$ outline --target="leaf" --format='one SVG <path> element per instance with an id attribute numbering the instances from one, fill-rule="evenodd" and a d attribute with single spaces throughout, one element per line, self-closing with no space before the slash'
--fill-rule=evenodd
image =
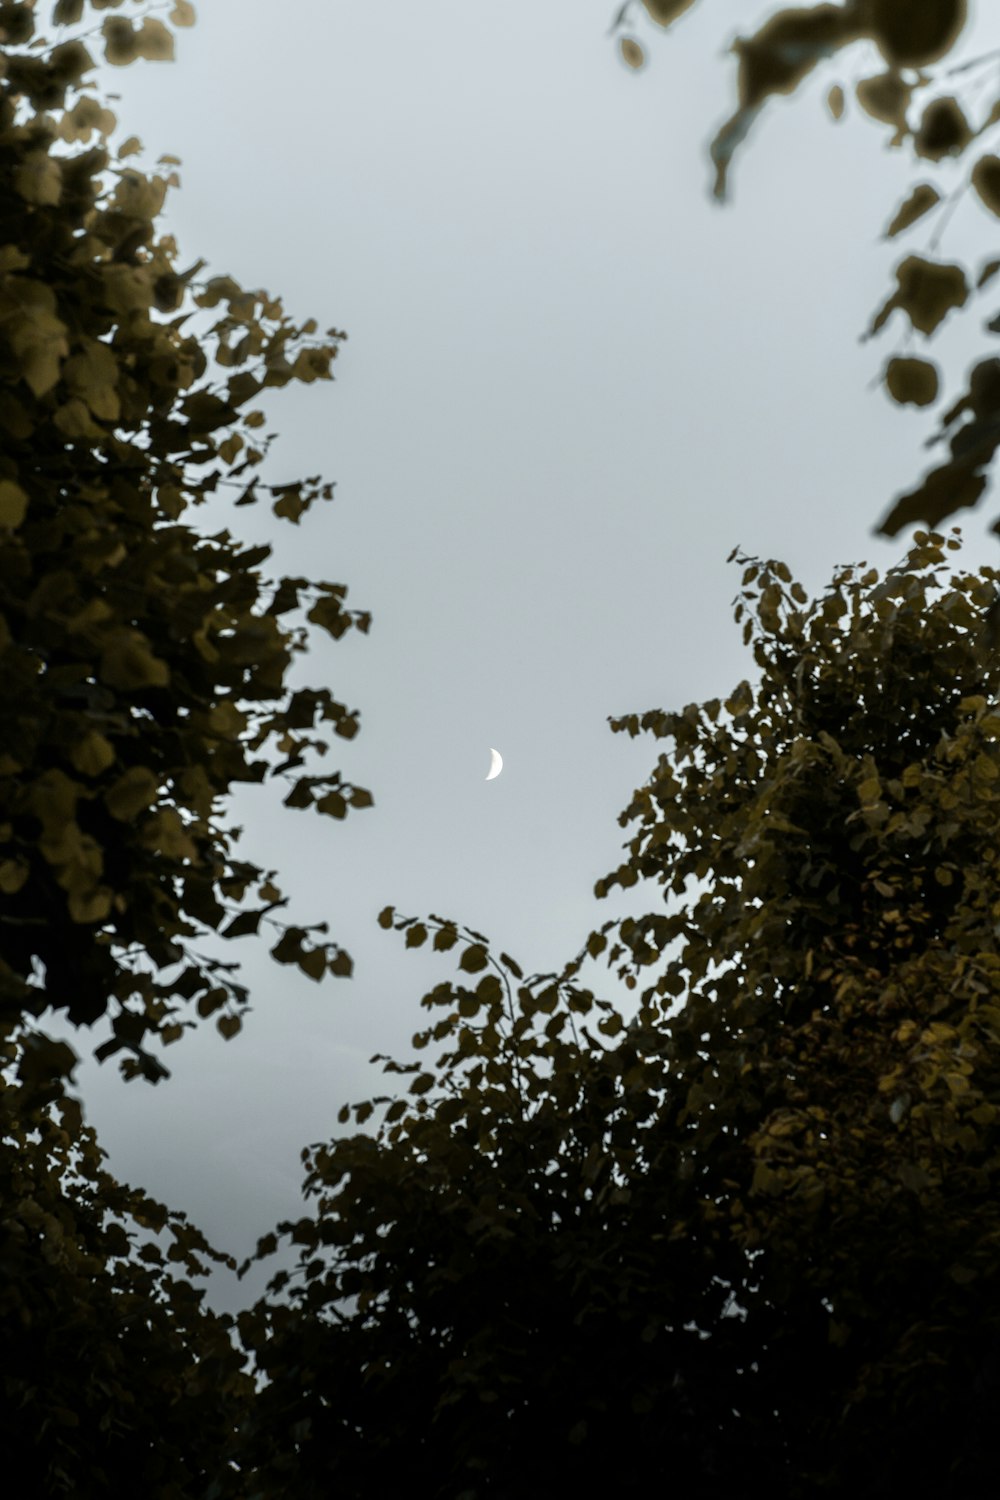
<path id="1" fill-rule="evenodd" d="M 340 819 L 346 816 L 349 804 L 343 794 L 335 790 L 331 790 L 316 801 L 316 808 L 320 813 Z"/>
<path id="2" fill-rule="evenodd" d="M 972 138 L 972 133 L 961 107 L 953 97 L 943 97 L 931 101 L 926 107 L 913 141 L 914 149 L 919 156 L 935 161 L 961 153 Z"/>
<path id="3" fill-rule="evenodd" d="M 653 21 L 664 28 L 668 26 L 690 8 L 695 0 L 642 0 L 642 4 Z"/>
<path id="4" fill-rule="evenodd" d="M 843 88 L 839 85 L 834 85 L 829 91 L 827 97 L 827 106 L 833 119 L 838 122 L 843 116 L 845 108 L 845 98 Z"/>
<path id="5" fill-rule="evenodd" d="M 90 731 L 71 751 L 71 762 L 78 771 L 94 779 L 114 763 L 116 756 L 113 745 L 98 731 Z"/>
<path id="6" fill-rule="evenodd" d="M 327 631 L 333 638 L 338 639 L 344 635 L 351 626 L 351 617 L 345 610 L 340 599 L 334 596 L 326 595 L 318 600 L 308 612 L 307 618 Z"/>
<path id="7" fill-rule="evenodd" d="M 290 808 L 302 809 L 313 805 L 314 797 L 312 786 L 312 779 L 308 777 L 303 777 L 298 779 L 295 785 L 283 800 L 283 805 Z"/>
<path id="8" fill-rule="evenodd" d="M 415 923 L 406 930 L 405 941 L 406 948 L 414 948 L 422 946 L 425 942 L 428 935 L 428 931 L 425 925 L 421 923 Z"/>
<path id="9" fill-rule="evenodd" d="M 869 335 L 878 331 L 897 307 L 905 312 L 914 328 L 928 335 L 934 332 L 950 311 L 964 305 L 968 296 L 968 286 L 963 268 L 957 265 L 933 263 L 920 256 L 909 256 L 896 268 L 897 290 L 876 315 L 869 329 Z"/>
<path id="10" fill-rule="evenodd" d="M 981 464 L 970 459 L 945 464 L 929 472 L 916 488 L 897 498 L 878 526 L 880 534 L 893 536 L 906 527 L 922 523 L 935 528 L 957 511 L 975 505 L 986 487 L 987 479 L 981 472 Z"/>
<path id="11" fill-rule="evenodd" d="M 336 977 L 346 978 L 351 976 L 353 971 L 353 962 L 348 952 L 338 947 L 327 961 L 329 972 Z"/>
<path id="12" fill-rule="evenodd" d="M 227 926 L 220 931 L 220 937 L 233 938 L 248 935 L 256 935 L 264 912 L 259 910 L 241 912 L 236 915 Z"/>
<path id="13" fill-rule="evenodd" d="M 884 238 L 892 238 L 910 226 L 931 209 L 940 201 L 940 195 L 933 186 L 922 182 L 914 188 L 907 199 L 899 207 L 884 234 Z"/>
<path id="14" fill-rule="evenodd" d="M 913 89 L 895 71 L 860 80 L 855 90 L 859 105 L 872 118 L 895 126 L 895 133 L 890 144 L 896 146 L 902 143 L 909 131 L 907 113 Z"/>
<path id="15" fill-rule="evenodd" d="M 211 989 L 199 997 L 196 1008 L 199 1015 L 203 1018 L 208 1018 L 220 1009 L 228 1001 L 228 993 L 224 987 L 219 986 Z"/>
<path id="16" fill-rule="evenodd" d="M 885 373 L 886 387 L 893 400 L 901 404 L 912 404 L 923 407 L 933 403 L 937 399 L 939 388 L 939 378 L 936 366 L 931 362 L 919 359 L 895 357 L 888 362 Z"/>
<path id="17" fill-rule="evenodd" d="M 326 958 L 323 948 L 302 949 L 297 960 L 297 967 L 308 977 L 317 982 L 321 980 L 326 970 Z"/>
<path id="18" fill-rule="evenodd" d="M 238 411 L 227 401 L 209 392 L 199 391 L 182 399 L 181 408 L 190 425 L 192 433 L 204 436 L 233 421 L 238 415 Z"/>
<path id="19" fill-rule="evenodd" d="M 300 959 L 302 942 L 305 936 L 305 929 L 289 926 L 270 951 L 273 958 L 278 962 L 285 964 L 298 964 Z"/>
<path id="20" fill-rule="evenodd" d="M 133 62 L 138 55 L 137 39 L 131 23 L 127 18 L 115 16 L 105 18 L 101 28 L 105 43 L 105 58 L 108 63 L 115 66 L 125 66 Z"/>
<path id="21" fill-rule="evenodd" d="M 58 161 L 44 153 L 36 153 L 29 156 L 13 173 L 13 182 L 19 196 L 27 202 L 39 206 L 51 206 L 59 204 L 62 194 L 62 173 Z"/>
<path id="22" fill-rule="evenodd" d="M 166 686 L 169 680 L 169 671 L 166 662 L 154 655 L 147 640 L 138 631 L 122 630 L 115 634 L 102 653 L 99 668 L 101 680 L 111 686 L 128 692 L 144 688 Z"/>
<path id="23" fill-rule="evenodd" d="M 619 43 L 620 53 L 623 60 L 631 69 L 636 70 L 641 69 L 645 62 L 645 54 L 640 44 L 631 37 L 622 37 Z"/>
<path id="24" fill-rule="evenodd" d="M 28 503 L 28 496 L 20 486 L 12 481 L 4 479 L 0 481 L 0 527 L 12 530 L 16 529 L 23 523 Z"/>
<path id="25" fill-rule="evenodd" d="M 467 972 L 478 972 L 487 966 L 488 958 L 486 947 L 477 944 L 464 949 L 459 961 L 459 968 Z"/>
<path id="26" fill-rule="evenodd" d="M 922 68 L 938 60 L 948 52 L 961 32 L 967 18 L 967 0 L 928 0 L 916 5 L 912 0 L 875 0 L 871 7 L 871 29 L 873 38 L 888 62 L 895 67 Z"/>
<path id="27" fill-rule="evenodd" d="M 159 782 L 155 774 L 147 767 L 135 766 L 127 770 L 104 795 L 103 800 L 112 817 L 121 821 L 130 821 L 156 801 L 159 794 Z"/>
<path id="28" fill-rule="evenodd" d="M 386 906 L 380 912 L 378 916 L 378 924 L 384 929 L 391 929 L 394 916 L 394 908 L 391 906 Z"/>
<path id="29" fill-rule="evenodd" d="M 121 409 L 117 388 L 119 367 L 112 350 L 95 340 L 89 342 L 81 352 L 76 353 L 64 363 L 62 374 L 63 381 L 70 392 L 84 401 L 88 409 L 95 417 L 110 421 L 119 420 Z M 98 429 L 97 437 L 104 436 Z"/>
<path id="30" fill-rule="evenodd" d="M 178 27 L 189 27 L 194 25 L 196 20 L 195 6 L 189 0 L 175 0 L 168 18 L 172 24 Z"/>
<path id="31" fill-rule="evenodd" d="M 155 61 L 169 61 L 174 59 L 174 39 L 172 34 L 162 21 L 147 16 L 143 21 L 135 40 L 135 44 L 138 55 L 145 59 Z"/>
<path id="32" fill-rule="evenodd" d="M 979 158 L 973 166 L 971 174 L 971 183 L 983 204 L 993 214 L 1000 217 L 1000 158 L 992 154 L 986 154 Z M 984 284 L 982 275 L 978 285 Z M 1000 267 L 1000 263 L 992 263 L 996 267 Z"/>
<path id="33" fill-rule="evenodd" d="M 99 886 L 80 891 L 74 890 L 70 892 L 68 900 L 68 911 L 73 922 L 81 924 L 99 923 L 105 921 L 111 912 L 113 893 L 108 886 Z"/>
<path id="34" fill-rule="evenodd" d="M 5 859 L 0 862 L 0 890 L 3 894 L 12 895 L 22 888 L 30 873 L 30 867 L 25 861 L 18 859 Z"/>

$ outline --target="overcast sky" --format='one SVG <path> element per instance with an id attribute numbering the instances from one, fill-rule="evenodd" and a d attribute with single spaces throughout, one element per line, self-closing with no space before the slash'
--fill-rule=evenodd
<path id="1" fill-rule="evenodd" d="M 337 1108 L 372 1093 L 371 1052 L 407 1054 L 424 988 L 451 972 L 375 926 L 380 907 L 445 915 L 480 929 L 530 970 L 555 970 L 615 908 L 593 901 L 592 884 L 619 861 L 617 814 L 657 758 L 655 742 L 611 735 L 608 715 L 722 695 L 753 670 L 730 617 L 738 575 L 724 560 L 733 547 L 784 559 L 811 591 L 840 563 L 865 558 L 885 567 L 904 549 L 870 534 L 891 497 L 922 470 L 929 417 L 896 410 L 872 383 L 901 336 L 898 316 L 878 342 L 857 340 L 904 250 L 878 238 L 915 171 L 855 109 L 836 126 L 822 103 L 829 86 L 873 71 L 860 51 L 766 114 L 736 161 L 728 207 L 711 201 L 707 141 L 731 107 L 735 70 L 726 46 L 774 8 L 705 0 L 667 34 L 639 27 L 652 63 L 632 74 L 608 35 L 614 0 L 544 0 L 487 7 L 462 0 L 384 0 L 378 7 L 335 0 L 201 0 L 197 28 L 179 35 L 177 62 L 105 71 L 125 135 L 140 135 L 150 167 L 162 151 L 184 160 L 165 218 L 183 257 L 283 296 L 290 314 L 348 330 L 334 383 L 276 393 L 268 413 L 281 436 L 267 474 L 274 482 L 319 473 L 337 482 L 337 499 L 293 529 L 242 509 L 229 522 L 276 541 L 279 568 L 348 584 L 351 605 L 373 610 L 372 634 L 318 647 L 302 673 L 361 710 L 362 734 L 334 748 L 344 774 L 373 791 L 376 805 L 344 823 L 280 809 L 277 793 L 255 792 L 239 802 L 245 856 L 279 869 L 298 921 L 325 920 L 356 960 L 355 978 L 315 986 L 243 942 L 254 1008 L 240 1037 L 225 1044 L 208 1024 L 166 1053 L 173 1077 L 155 1089 L 86 1063 L 79 1081 L 115 1171 L 185 1210 L 223 1247 L 243 1256 L 280 1216 L 299 1216 L 300 1146 L 335 1134 Z M 958 210 L 942 251 L 982 254 L 990 233 L 982 210 L 968 203 Z M 978 318 L 970 313 L 948 339 L 956 375 L 976 350 Z M 983 513 L 967 519 L 968 562 L 996 557 Z M 235 1307 L 261 1284 L 214 1284 L 215 1300 Z M 502 776 L 485 783 L 491 745 L 505 756 Z"/>

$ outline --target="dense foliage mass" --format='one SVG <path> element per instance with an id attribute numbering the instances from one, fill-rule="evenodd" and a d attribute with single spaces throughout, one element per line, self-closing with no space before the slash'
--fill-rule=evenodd
<path id="1" fill-rule="evenodd" d="M 994 226 L 1000 211 L 1000 159 L 990 147 L 1000 116 L 996 49 L 949 66 L 970 15 L 967 0 L 846 0 L 842 3 L 779 7 L 752 35 L 737 37 L 731 49 L 737 59 L 737 108 L 712 141 L 716 197 L 725 197 L 733 158 L 763 111 L 778 97 L 790 95 L 820 70 L 829 76 L 828 106 L 835 120 L 843 118 L 850 93 L 862 113 L 888 133 L 887 145 L 911 151 L 922 175 L 904 201 L 888 212 L 884 237 L 892 239 L 916 226 L 929 230 L 924 251 L 905 255 L 894 268 L 895 285 L 870 323 L 868 337 L 878 332 L 898 310 L 899 345 L 882 370 L 885 391 L 895 402 L 929 408 L 941 399 L 940 426 L 929 443 L 947 442 L 949 455 L 911 490 L 897 497 L 880 524 L 888 536 L 919 522 L 935 527 L 962 508 L 975 505 L 987 489 L 990 467 L 1000 441 L 1000 360 L 987 352 L 964 378 L 966 383 L 945 405 L 937 363 L 909 350 L 914 333 L 929 339 L 955 310 L 977 306 L 987 314 L 986 331 L 995 334 L 1000 326 L 990 299 L 1000 264 L 993 235 L 977 271 L 937 251 L 952 214 L 964 198 L 973 197 Z M 670 27 L 692 8 L 695 0 L 625 0 L 614 20 L 622 55 L 631 67 L 642 67 L 646 54 L 634 31 L 641 12 L 660 27 Z M 954 163 L 976 153 L 968 172 L 955 181 Z M 845 92 L 842 67 L 857 80 Z"/>
<path id="2" fill-rule="evenodd" d="M 725 700 L 618 720 L 618 730 L 651 732 L 668 745 L 622 819 L 635 827 L 624 862 L 598 890 L 653 882 L 665 899 L 645 917 L 607 924 L 563 974 L 524 982 L 515 963 L 451 924 L 382 916 L 415 946 L 460 947 L 460 982 L 440 984 L 424 1001 L 441 1016 L 416 1042 L 445 1044 L 441 1060 L 413 1070 L 408 1099 L 389 1101 L 380 1131 L 311 1148 L 306 1188 L 315 1212 L 281 1231 L 301 1247 L 300 1276 L 239 1322 L 270 1382 L 259 1401 L 256 1456 L 266 1493 L 361 1495 L 385 1488 L 403 1453 L 418 1494 L 490 1497 L 696 1483 L 700 1493 L 842 1494 L 885 1495 L 912 1463 L 935 1492 L 966 1496 L 985 1483 L 997 1451 L 992 1419 L 1000 1354 L 1000 949 L 996 876 L 1000 865 L 1000 673 L 985 631 L 1000 572 L 950 573 L 946 540 L 923 533 L 904 564 L 886 574 L 846 568 L 813 604 L 782 564 L 746 560 L 737 612 L 760 674 Z M 637 995 L 630 1014 L 579 986 L 584 958 L 605 954 Z"/>
<path id="3" fill-rule="evenodd" d="M 47 1109 L 33 1095 L 34 1038 L 8 1034 L 0 1058 L 10 1064 L 25 1049 L 27 1080 L 19 1085 L 0 1078 L 0 1336 L 4 1352 L 0 1385 L 0 1431 L 13 1494 L 115 1500 L 124 1495 L 203 1498 L 217 1482 L 253 1389 L 226 1319 L 205 1310 L 195 1284 L 220 1257 L 186 1217 L 115 1181 L 102 1164 L 102 1153 L 75 1100 L 64 1097 Z"/>
<path id="4" fill-rule="evenodd" d="M 287 803 L 339 816 L 371 799 L 332 773 L 294 776 L 309 751 L 328 749 L 317 728 L 353 736 L 358 719 L 325 688 L 289 690 L 287 669 L 308 635 L 286 618 L 298 610 L 335 635 L 368 620 L 345 609 L 343 586 L 263 575 L 270 547 L 246 547 L 226 527 L 207 534 L 191 520 L 194 508 L 228 488 L 237 507 L 269 489 L 277 516 L 296 522 L 314 498 L 333 493 L 318 481 L 259 487 L 256 473 L 268 447 L 258 397 L 291 381 L 328 378 L 340 334 L 317 343 L 313 322 L 297 327 L 267 293 L 245 291 L 226 275 L 199 282 L 200 263 L 179 271 L 176 243 L 155 228 L 170 178 L 127 164 L 138 142 L 108 150 L 116 119 L 87 89 L 92 53 L 71 31 L 84 17 L 84 0 L 60 0 L 52 20 L 71 34 L 40 49 L 32 4 L 0 6 L 4 69 L 0 82 L 0 642 L 4 705 L 0 726 L 1 1015 L 11 1019 L 56 1008 L 79 1026 L 108 1014 L 114 1033 L 101 1052 L 127 1051 L 126 1066 L 155 1078 L 164 1070 L 145 1044 L 151 1032 L 167 1042 L 180 1035 L 191 1002 L 228 1036 L 238 1030 L 246 993 L 221 962 L 198 955 L 198 937 L 255 932 L 263 916 L 284 904 L 272 873 L 235 856 L 219 811 L 234 786 L 278 774 L 292 779 Z M 172 37 L 162 20 L 106 15 L 96 31 L 110 63 L 171 56 Z M 274 954 L 313 975 L 349 973 L 351 961 L 339 945 L 309 942 L 303 928 L 287 928 Z M 178 4 L 170 17 L 179 25 L 191 20 L 191 6 Z M 184 324 L 200 310 L 206 330 L 190 334 Z"/>

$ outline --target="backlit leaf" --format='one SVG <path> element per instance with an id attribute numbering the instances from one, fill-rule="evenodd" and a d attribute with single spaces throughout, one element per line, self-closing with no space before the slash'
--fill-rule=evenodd
<path id="1" fill-rule="evenodd" d="M 994 214 L 1000 217 L 1000 158 L 992 154 L 986 154 L 978 159 L 972 168 L 971 181 L 981 201 Z M 981 277 L 979 285 L 984 284 Z"/>
<path id="2" fill-rule="evenodd" d="M 937 204 L 940 200 L 940 195 L 933 186 L 923 183 L 917 185 L 897 210 L 885 232 L 885 238 L 894 237 L 910 226 Z"/>
<path id="3" fill-rule="evenodd" d="M 890 395 L 898 403 L 925 406 L 934 402 L 938 396 L 939 382 L 937 367 L 931 362 L 919 359 L 898 357 L 890 360 L 886 368 L 885 383 Z"/>
<path id="4" fill-rule="evenodd" d="M 918 256 L 910 256 L 896 268 L 897 290 L 883 306 L 873 320 L 869 332 L 878 332 L 896 307 L 904 311 L 915 329 L 926 334 L 933 333 L 949 312 L 964 305 L 968 296 L 968 286 L 964 272 L 960 265 L 935 263 Z"/>

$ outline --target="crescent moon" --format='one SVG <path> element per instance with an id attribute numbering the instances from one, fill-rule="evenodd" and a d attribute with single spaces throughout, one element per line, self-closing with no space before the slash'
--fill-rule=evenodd
<path id="1" fill-rule="evenodd" d="M 491 749 L 491 762 L 489 771 L 485 779 L 488 781 L 497 777 L 501 772 L 503 765 L 503 759 L 499 752 L 495 749 Z"/>

